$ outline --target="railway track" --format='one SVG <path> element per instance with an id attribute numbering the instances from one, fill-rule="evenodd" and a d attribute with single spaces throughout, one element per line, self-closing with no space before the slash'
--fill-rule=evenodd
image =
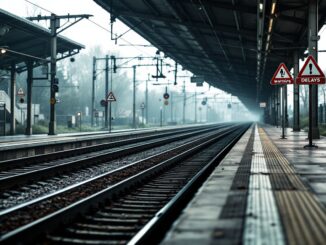
<path id="1" fill-rule="evenodd" d="M 47 236 L 45 243 L 73 242 L 93 240 L 107 244 L 109 240 L 128 241 L 145 225 L 154 216 L 165 205 L 171 201 L 178 192 L 183 189 L 185 184 L 194 182 L 193 177 L 202 171 L 215 163 L 217 158 L 221 157 L 248 127 L 248 125 L 238 125 L 224 128 L 208 134 L 193 141 L 147 158 L 90 180 L 80 183 L 74 187 L 29 203 L 17 208 L 0 213 L 0 230 L 1 234 L 0 241 L 10 244 L 21 241 L 33 243 L 36 237 L 54 230 L 62 223 L 69 223 L 82 213 L 87 215 L 71 224 L 68 228 Z M 99 204 L 107 203 L 109 198 L 109 204 L 99 211 L 89 213 L 90 209 L 98 208 Z M 116 238 L 104 236 L 109 233 L 116 234 Z M 216 159 L 209 165 L 206 164 L 212 157 Z M 102 218 L 103 223 L 96 219 L 97 215 Z M 88 223 L 90 216 L 93 221 Z M 115 216 L 123 214 L 119 218 Z M 129 219 L 123 220 L 124 216 Z M 205 153 L 200 152 L 205 149 Z M 131 226 L 127 226 L 129 221 Z"/>
<path id="2" fill-rule="evenodd" d="M 73 171 L 71 171 L 39 181 L 34 181 L 30 183 L 14 188 L 7 189 L 0 193 L 0 214 L 6 210 L 11 209 L 22 204 L 44 196 L 58 192 L 59 192 L 63 189 L 71 188 L 68 186 L 73 186 L 78 183 L 86 181 L 100 175 L 110 172 L 134 162 L 142 159 L 179 146 L 188 142 L 191 142 L 205 135 L 197 135 L 173 142 L 166 145 L 163 145 L 133 154 L 129 154 L 120 158 L 96 164 L 89 162 L 89 166 L 77 168 Z M 43 176 L 44 179 L 47 176 Z"/>
<path id="3" fill-rule="evenodd" d="M 29 157 L 4 161 L 0 162 L 0 190 L 3 190 L 30 182 L 31 180 L 35 181 L 40 180 L 66 172 L 74 170 L 78 168 L 85 167 L 91 164 L 104 162 L 119 158 L 119 157 L 132 154 L 176 141 L 181 140 L 210 131 L 225 127 L 227 125 L 218 125 L 220 126 L 210 127 L 204 129 L 198 128 L 200 129 L 183 130 L 175 132 L 170 132 L 162 134 L 120 140 L 108 143 L 100 144 L 93 146 L 85 147 L 57 152 Z"/>
<path id="4" fill-rule="evenodd" d="M 109 143 L 134 139 L 136 143 L 138 138 L 145 137 L 151 137 L 156 138 L 160 135 L 178 133 L 195 130 L 200 130 L 201 126 L 190 126 L 192 127 L 149 130 L 133 131 L 121 133 L 110 133 L 110 134 L 103 132 L 99 133 L 97 132 L 85 135 L 71 135 L 57 136 L 54 138 L 47 138 L 46 140 L 43 138 L 26 140 L 26 139 L 11 142 L 5 141 L 0 143 L 0 162 L 2 163 L 0 166 L 0 171 L 15 166 L 27 165 L 31 163 L 35 163 L 39 157 L 49 160 L 53 160 L 85 153 L 89 152 L 96 151 L 102 147 L 106 147 L 105 143 Z M 213 127 L 215 125 L 209 125 Z"/>

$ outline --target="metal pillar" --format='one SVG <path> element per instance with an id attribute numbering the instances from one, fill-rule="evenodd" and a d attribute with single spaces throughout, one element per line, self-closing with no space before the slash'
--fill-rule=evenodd
<path id="1" fill-rule="evenodd" d="M 94 126 L 94 122 L 95 106 L 95 88 L 96 72 L 96 57 L 93 57 L 93 68 L 92 85 L 92 93 L 91 110 L 91 125 L 92 127 Z"/>
<path id="2" fill-rule="evenodd" d="M 183 81 L 183 124 L 185 124 L 185 116 L 186 102 L 186 96 L 185 85 L 185 81 Z"/>
<path id="3" fill-rule="evenodd" d="M 287 138 L 285 136 L 286 118 L 286 94 L 287 90 L 286 89 L 286 85 L 283 85 L 281 89 L 282 93 L 282 134 L 281 138 L 283 139 Z"/>
<path id="4" fill-rule="evenodd" d="M 113 70 L 114 66 L 113 61 L 113 56 L 109 57 L 111 58 L 111 67 L 110 82 L 110 92 L 114 91 L 113 90 Z M 110 101 L 109 104 L 109 132 L 111 132 L 112 128 L 112 101 Z"/>
<path id="5" fill-rule="evenodd" d="M 149 108 L 148 99 L 148 87 L 149 75 L 148 78 L 146 81 L 146 85 L 145 98 L 145 106 L 146 120 L 146 124 L 148 124 L 148 106 Z"/>
<path id="6" fill-rule="evenodd" d="M 16 97 L 16 73 L 15 64 L 12 64 L 11 67 L 11 80 L 10 99 L 10 107 L 11 111 L 10 120 L 10 133 L 11 135 L 15 135 L 16 131 L 16 124 L 15 115 Z"/>
<path id="7" fill-rule="evenodd" d="M 276 108 L 275 115 L 275 124 L 277 128 L 279 125 L 279 89 L 280 88 L 276 87 L 274 93 L 275 91 L 275 110 Z"/>
<path id="8" fill-rule="evenodd" d="M 110 56 L 106 55 L 105 62 L 105 100 L 107 100 L 107 98 L 109 91 L 108 93 L 109 87 L 109 57 Z M 108 102 L 106 102 L 105 107 L 105 129 L 108 129 Z"/>
<path id="9" fill-rule="evenodd" d="M 295 132 L 299 132 L 300 130 L 300 108 L 299 89 L 299 85 L 295 84 L 293 86 L 294 93 L 293 96 L 293 131 Z M 297 77 L 299 72 L 299 61 L 298 50 L 294 51 L 293 60 L 294 58 L 294 81 Z"/>
<path id="10" fill-rule="evenodd" d="M 195 123 L 197 123 L 197 94 L 195 90 L 195 97 L 194 95 L 195 99 Z"/>
<path id="11" fill-rule="evenodd" d="M 283 88 L 284 90 L 283 94 L 284 96 L 283 100 L 284 104 L 284 108 L 285 122 L 285 127 L 288 127 L 288 102 L 287 93 L 288 95 L 287 91 L 287 87 L 286 84 Z"/>
<path id="12" fill-rule="evenodd" d="M 309 4 L 308 35 L 308 46 L 309 54 L 313 56 L 318 63 L 318 5 L 318 0 L 309 0 Z M 311 135 L 310 140 L 315 139 L 320 139 L 320 134 L 318 124 L 318 85 L 309 85 L 309 135 Z M 311 141 L 309 144 L 310 145 Z"/>
<path id="13" fill-rule="evenodd" d="M 57 46 L 57 30 L 60 26 L 59 19 L 57 19 L 55 15 L 51 14 L 50 24 L 51 34 L 51 52 L 50 79 L 50 114 L 49 131 L 49 135 L 55 135 L 56 133 L 56 114 L 55 109 L 56 97 L 54 87 L 56 76 L 56 66 Z"/>
<path id="14" fill-rule="evenodd" d="M 25 133 L 27 135 L 32 135 L 32 93 L 33 75 L 33 63 L 32 61 L 28 61 L 27 64 L 27 121 Z"/>
<path id="15" fill-rule="evenodd" d="M 134 64 L 133 69 L 133 128 L 136 128 L 136 67 Z"/>
<path id="16" fill-rule="evenodd" d="M 171 90 L 170 95 L 170 106 L 171 112 L 170 110 L 171 116 L 170 114 L 171 120 L 171 124 L 173 121 L 173 93 Z"/>

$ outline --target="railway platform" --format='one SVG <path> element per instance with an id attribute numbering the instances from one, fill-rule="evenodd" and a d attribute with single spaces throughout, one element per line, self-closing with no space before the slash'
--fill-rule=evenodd
<path id="1" fill-rule="evenodd" d="M 325 209 L 326 201 L 326 137 L 315 141 L 319 148 L 314 149 L 303 149 L 307 142 L 307 132 L 293 132 L 288 128 L 287 133 L 287 139 L 280 139 L 281 130 L 277 128 L 265 125 L 252 126 L 215 170 L 197 193 L 167 234 L 161 244 L 165 245 L 200 244 L 324 244 L 326 240 L 326 213 Z"/>

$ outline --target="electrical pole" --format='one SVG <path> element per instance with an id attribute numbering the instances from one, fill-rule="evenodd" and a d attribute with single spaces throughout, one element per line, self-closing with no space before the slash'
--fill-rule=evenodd
<path id="1" fill-rule="evenodd" d="M 170 102 L 171 116 L 170 114 L 171 118 L 171 124 L 173 121 L 173 93 L 171 90 L 170 95 Z"/>
<path id="2" fill-rule="evenodd" d="M 185 124 L 185 116 L 186 102 L 186 94 L 185 85 L 185 81 L 183 81 L 183 124 Z"/>
<path id="3" fill-rule="evenodd" d="M 92 85 L 92 98 L 91 113 L 92 113 L 91 116 L 91 125 L 93 128 L 94 124 L 94 120 L 95 106 L 95 88 L 96 72 L 96 57 L 93 57 L 93 68 Z"/>
<path id="4" fill-rule="evenodd" d="M 149 108 L 148 99 L 148 82 L 150 79 L 150 74 L 148 74 L 148 79 L 146 80 L 146 84 L 145 99 L 145 108 L 146 112 L 145 110 L 146 114 L 146 124 L 148 124 L 148 106 Z"/>
<path id="5" fill-rule="evenodd" d="M 133 68 L 133 127 L 135 130 L 136 126 L 136 65 L 134 65 Z"/>
<path id="6" fill-rule="evenodd" d="M 195 97 L 194 95 L 195 99 L 195 123 L 197 123 L 197 93 L 195 90 Z"/>
<path id="7" fill-rule="evenodd" d="M 56 114 L 55 110 L 56 96 L 56 92 L 54 91 L 54 87 L 56 75 L 56 65 L 57 45 L 57 30 L 60 26 L 60 19 L 57 19 L 54 14 L 51 14 L 50 24 L 51 34 L 51 55 L 50 76 L 50 89 L 51 87 L 50 96 L 50 114 L 49 131 L 49 135 L 55 135 L 56 133 Z"/>
<path id="8" fill-rule="evenodd" d="M 51 49 L 50 72 L 50 89 L 51 87 L 50 96 L 50 114 L 49 131 L 49 135 L 56 135 L 56 113 L 55 109 L 56 99 L 56 94 L 58 91 L 58 86 L 56 77 L 57 45 L 57 35 L 68 28 L 85 18 L 91 17 L 93 15 L 64 15 L 60 16 L 53 14 L 50 16 L 44 16 L 28 17 L 28 19 L 32 21 L 37 20 L 37 21 L 44 20 L 50 20 L 51 40 Z M 60 27 L 60 19 L 75 19 L 75 21 L 67 26 L 58 31 Z"/>
<path id="9" fill-rule="evenodd" d="M 105 60 L 105 98 L 106 102 L 105 107 L 105 129 L 108 129 L 108 103 L 107 98 L 109 91 L 108 93 L 109 87 L 109 57 L 110 56 L 106 55 Z"/>

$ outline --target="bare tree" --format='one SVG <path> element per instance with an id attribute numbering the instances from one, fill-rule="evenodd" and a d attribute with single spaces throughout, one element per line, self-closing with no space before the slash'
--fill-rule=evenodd
<path id="1" fill-rule="evenodd" d="M 303 106 L 303 114 L 305 114 L 305 116 L 308 112 L 309 93 L 309 89 L 308 86 L 304 86 L 306 85 L 302 86 L 301 85 L 300 94 L 300 99 L 302 100 Z"/>

